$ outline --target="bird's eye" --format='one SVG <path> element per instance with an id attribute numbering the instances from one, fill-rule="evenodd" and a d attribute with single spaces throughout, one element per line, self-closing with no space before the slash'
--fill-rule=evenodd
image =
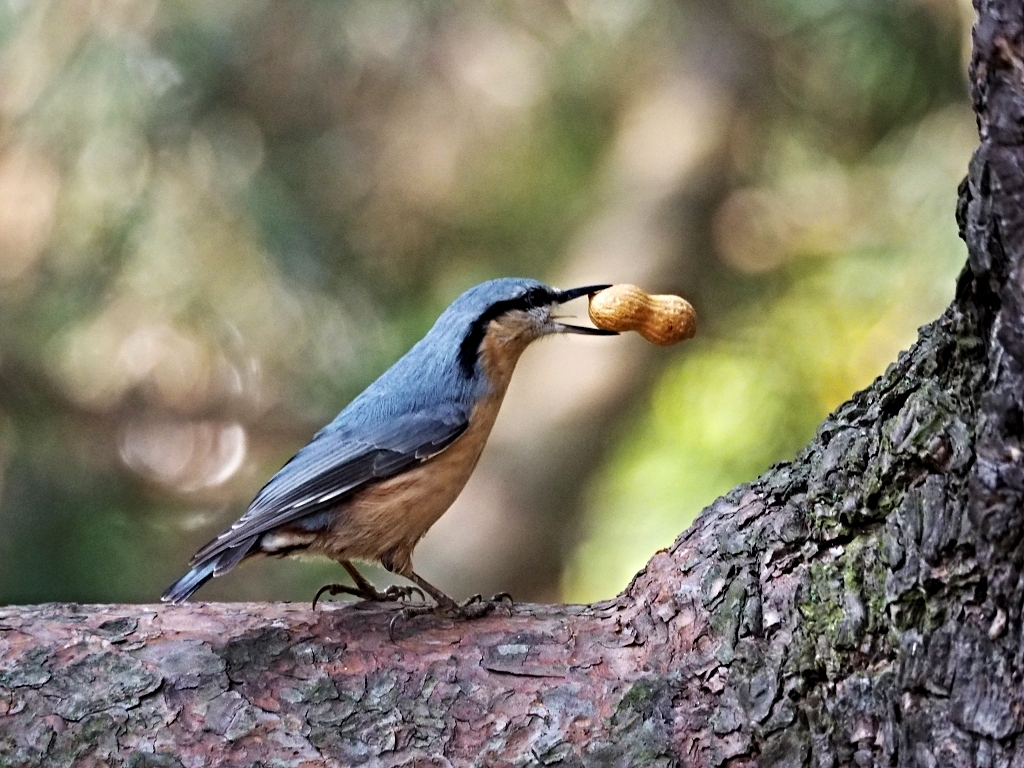
<path id="1" fill-rule="evenodd" d="M 527 308 L 530 309 L 543 306 L 551 303 L 553 299 L 549 292 L 545 289 L 540 287 L 535 287 L 527 290 L 522 299 Z"/>

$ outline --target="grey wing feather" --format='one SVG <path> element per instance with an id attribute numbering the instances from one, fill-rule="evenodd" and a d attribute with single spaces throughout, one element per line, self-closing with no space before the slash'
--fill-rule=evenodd
<path id="1" fill-rule="evenodd" d="M 299 451 L 259 492 L 244 515 L 226 531 L 198 551 L 190 562 L 194 565 L 247 541 L 251 543 L 262 533 L 334 506 L 348 495 L 366 485 L 392 476 L 411 465 L 425 460 L 444 450 L 468 428 L 468 414 L 457 408 L 425 413 L 421 412 L 387 419 L 385 424 L 353 430 L 330 425 L 316 435 L 311 443 Z"/>

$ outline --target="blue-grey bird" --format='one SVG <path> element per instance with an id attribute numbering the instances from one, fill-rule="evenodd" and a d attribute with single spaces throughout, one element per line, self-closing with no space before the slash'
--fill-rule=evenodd
<path id="1" fill-rule="evenodd" d="M 198 551 L 191 561 L 191 570 L 167 589 L 162 600 L 182 603 L 209 579 L 226 573 L 245 558 L 257 555 L 279 556 L 304 550 L 324 554 L 343 565 L 356 586 L 327 585 L 332 594 L 348 593 L 373 601 L 409 596 L 415 588 L 398 586 L 379 593 L 352 564 L 352 560 L 375 562 L 417 584 L 437 601 L 440 608 L 457 613 L 460 606 L 413 571 L 412 554 L 415 545 L 456 499 L 474 470 L 494 423 L 518 358 L 533 340 L 554 333 L 616 335 L 610 331 L 565 324 L 552 314 L 560 304 L 609 286 L 595 285 L 560 291 L 530 279 L 506 278 L 481 283 L 462 294 L 442 313 L 428 334 L 356 398 L 268 481 L 238 521 Z"/>

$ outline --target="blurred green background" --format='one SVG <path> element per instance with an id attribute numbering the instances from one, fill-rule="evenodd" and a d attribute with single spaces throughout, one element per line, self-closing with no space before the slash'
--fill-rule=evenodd
<path id="1" fill-rule="evenodd" d="M 967 0 L 591 0 L 306 2 L 95 0 L 5 0 L 0 11 L 0 601 L 154 601 L 200 545 L 237 517 L 264 481 L 329 418 L 423 334 L 450 300 L 480 279 L 526 275 L 560 286 L 625 281 L 690 297 L 702 318 L 698 339 L 665 351 L 629 337 L 548 339 L 525 354 L 484 459 L 463 495 L 417 549 L 417 570 L 455 595 L 508 590 L 521 599 L 591 600 L 612 596 L 716 496 L 794 454 L 830 410 L 875 377 L 948 302 L 965 253 L 953 217 L 956 189 L 977 138 L 963 78 L 973 13 Z M 237 569 L 199 593 L 205 599 L 306 599 L 341 570 L 330 562 L 266 561 Z"/>

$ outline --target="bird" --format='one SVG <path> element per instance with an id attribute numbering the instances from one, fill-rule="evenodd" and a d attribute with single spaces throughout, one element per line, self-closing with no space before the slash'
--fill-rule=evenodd
<path id="1" fill-rule="evenodd" d="M 212 578 L 223 575 L 244 560 L 259 555 L 277 557 L 305 552 L 325 555 L 341 564 L 355 585 L 330 584 L 318 590 L 313 606 L 323 592 L 352 595 L 370 601 L 402 600 L 425 592 L 433 598 L 436 609 L 451 615 L 467 615 L 470 602 L 485 603 L 478 595 L 461 604 L 413 571 L 412 554 L 416 544 L 452 504 L 469 479 L 486 444 L 519 357 L 532 341 L 553 334 L 617 335 L 614 331 L 565 323 L 555 312 L 560 305 L 610 286 L 594 284 L 562 291 L 528 278 L 498 278 L 478 284 L 456 298 L 419 342 L 362 392 L 270 478 L 238 520 L 195 553 L 188 572 L 166 589 L 161 600 L 179 605 Z M 394 585 L 380 592 L 353 566 L 353 561 L 377 563 L 417 586 Z"/>

